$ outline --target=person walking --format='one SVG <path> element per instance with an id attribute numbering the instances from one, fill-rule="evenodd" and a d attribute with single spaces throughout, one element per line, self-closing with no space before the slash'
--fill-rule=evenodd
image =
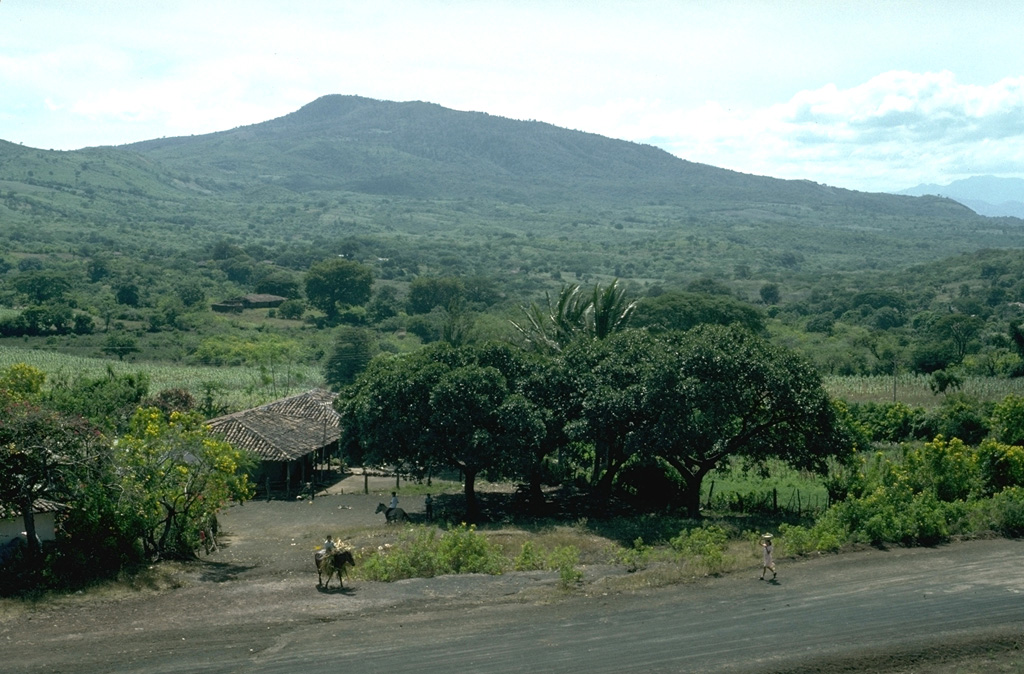
<path id="1" fill-rule="evenodd" d="M 764 580 L 766 571 L 772 571 L 772 580 L 776 579 L 776 569 L 773 557 L 773 535 L 770 533 L 765 533 L 761 539 L 761 545 L 763 549 L 763 565 L 760 580 Z"/>
<path id="2" fill-rule="evenodd" d="M 433 500 L 430 494 L 428 493 L 425 498 L 424 502 L 425 508 L 425 514 L 427 521 L 432 521 L 433 517 Z"/>

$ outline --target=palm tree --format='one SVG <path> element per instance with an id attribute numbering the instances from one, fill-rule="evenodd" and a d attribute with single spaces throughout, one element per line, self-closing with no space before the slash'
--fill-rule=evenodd
<path id="1" fill-rule="evenodd" d="M 577 337 L 585 334 L 596 339 L 603 339 L 626 326 L 636 307 L 637 301 L 627 301 L 624 289 L 620 287 L 617 279 L 603 289 L 597 283 L 589 296 L 577 284 L 565 285 L 560 292 L 557 300 L 553 305 L 550 296 L 546 296 L 547 306 L 546 311 L 535 303 L 523 309 L 526 319 L 522 324 L 512 321 L 513 326 L 518 329 L 532 348 L 543 353 L 557 353 Z"/>
<path id="2" fill-rule="evenodd" d="M 597 339 L 603 339 L 625 327 L 636 308 L 639 300 L 627 301 L 625 290 L 619 286 L 618 278 L 602 290 L 599 285 L 595 285 L 587 314 L 588 331 Z"/>

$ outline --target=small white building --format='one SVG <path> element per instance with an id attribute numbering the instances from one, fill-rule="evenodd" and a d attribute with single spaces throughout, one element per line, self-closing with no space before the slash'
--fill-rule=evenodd
<path id="1" fill-rule="evenodd" d="M 56 539 L 56 516 L 61 507 L 58 503 L 44 499 L 37 499 L 33 504 L 34 520 L 37 537 L 42 541 L 51 541 Z M 20 513 L 12 518 L 0 519 L 0 548 L 4 547 L 12 540 L 24 536 L 24 518 Z"/>

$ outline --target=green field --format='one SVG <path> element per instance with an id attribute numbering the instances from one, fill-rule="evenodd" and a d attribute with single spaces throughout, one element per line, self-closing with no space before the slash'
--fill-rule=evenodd
<path id="1" fill-rule="evenodd" d="M 317 367 L 299 366 L 282 367 L 280 371 L 272 372 L 265 369 L 244 366 L 214 367 L 171 365 L 159 363 L 135 362 L 128 363 L 105 359 L 80 357 L 49 351 L 15 348 L 0 345 L 0 370 L 21 362 L 39 369 L 47 374 L 47 386 L 58 386 L 63 382 L 69 382 L 81 377 L 93 378 L 102 376 L 109 371 L 119 374 L 144 372 L 149 376 L 151 393 L 171 388 L 184 388 L 200 399 L 206 384 L 216 385 L 218 401 L 233 411 L 247 408 L 323 386 L 323 375 Z"/>
<path id="2" fill-rule="evenodd" d="M 832 376 L 824 378 L 824 386 L 832 397 L 852 403 L 883 403 L 900 402 L 912 407 L 934 408 L 942 403 L 944 396 L 934 394 L 930 387 L 931 377 L 924 375 L 909 373 L 897 375 L 895 383 L 892 376 Z M 985 402 L 996 402 L 1011 394 L 1024 396 L 1024 378 L 1013 378 L 972 376 L 964 378 L 959 392 Z"/>

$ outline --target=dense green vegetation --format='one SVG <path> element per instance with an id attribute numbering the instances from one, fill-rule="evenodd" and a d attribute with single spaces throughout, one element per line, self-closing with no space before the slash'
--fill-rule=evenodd
<path id="1" fill-rule="evenodd" d="M 218 510 L 228 501 L 252 498 L 254 491 L 247 478 L 253 459 L 212 434 L 186 391 L 167 391 L 147 399 L 145 380 L 132 376 L 110 376 L 68 389 L 42 390 L 46 374 L 24 364 L 0 370 L 0 519 L 22 519 L 26 533 L 23 546 L 5 544 L 0 569 L 0 593 L 6 595 L 36 588 L 75 588 L 93 580 L 136 568 L 142 562 L 168 558 L 191 559 L 204 536 L 209 536 Z M 40 498 L 60 504 L 60 543 L 42 548 L 36 534 L 33 506 Z"/>
<path id="2" fill-rule="evenodd" d="M 198 443 L 195 427 L 169 425 L 174 412 L 208 417 L 323 385 L 345 392 L 349 459 L 398 463 L 414 473 L 455 466 L 465 474 L 467 507 L 473 508 L 473 475 L 522 481 L 535 501 L 542 481 L 630 501 L 640 510 L 670 506 L 698 515 L 707 478 L 763 473 L 776 459 L 814 471 L 832 507 L 817 524 L 787 531 L 795 549 L 830 548 L 853 541 L 928 542 L 986 527 L 1015 535 L 1018 476 L 1011 464 L 1020 438 L 1011 429 L 1024 372 L 1024 221 L 984 218 L 949 200 L 859 193 L 811 183 L 749 176 L 675 159 L 658 149 L 534 123 L 452 111 L 423 103 L 395 104 L 352 97 L 325 97 L 279 120 L 209 135 L 59 153 L 0 142 L 0 369 L 26 363 L 47 375 L 24 388 L 7 369 L 8 405 L 21 439 L 50 424 L 89 434 L 70 419 L 84 416 L 93 432 L 137 450 L 135 466 L 101 462 L 97 484 L 133 471 L 139 513 L 161 514 L 153 501 L 145 506 L 148 446 L 137 409 L 161 410 L 160 437 Z M 105 540 L 117 540 L 114 569 L 133 556 L 184 555 L 202 524 L 201 513 L 177 523 L 168 484 L 160 520 L 120 520 Z M 955 455 L 965 484 L 949 492 L 937 467 L 925 477 L 919 466 Z M 212 305 L 251 294 L 278 296 L 277 306 L 216 312 Z M 55 480 L 52 495 L 103 508 L 103 493 L 74 494 Z M 247 490 L 225 476 L 212 502 Z M 753 440 L 732 433 L 745 422 L 760 430 Z M 16 511 L 19 497 L 9 491 L 0 505 Z M 850 464 L 840 435 L 859 449 Z M 833 478 L 820 482 L 829 456 Z M 896 490 L 893 475 L 913 476 Z"/>
<path id="3" fill-rule="evenodd" d="M 280 368 L 323 364 L 334 348 L 339 323 L 368 329 L 378 350 L 397 352 L 456 333 L 462 340 L 515 339 L 522 308 L 575 282 L 586 288 L 617 278 L 639 306 L 636 319 L 681 329 L 705 320 L 742 322 L 807 355 L 826 374 L 869 374 L 966 368 L 965 374 L 1013 374 L 1020 358 L 1008 331 L 1024 297 L 1021 269 L 1022 222 L 981 217 L 949 200 L 858 193 L 809 183 L 743 175 L 674 158 L 657 149 L 534 123 L 456 112 L 426 104 L 395 104 L 351 97 L 327 97 L 279 120 L 205 136 L 156 140 L 124 147 L 55 152 L 0 144 L 0 343 L 134 361 Z M 249 293 L 271 293 L 289 300 L 275 309 L 216 315 L 210 304 Z M 346 262 L 357 285 L 334 297 L 323 284 L 326 260 Z"/>

